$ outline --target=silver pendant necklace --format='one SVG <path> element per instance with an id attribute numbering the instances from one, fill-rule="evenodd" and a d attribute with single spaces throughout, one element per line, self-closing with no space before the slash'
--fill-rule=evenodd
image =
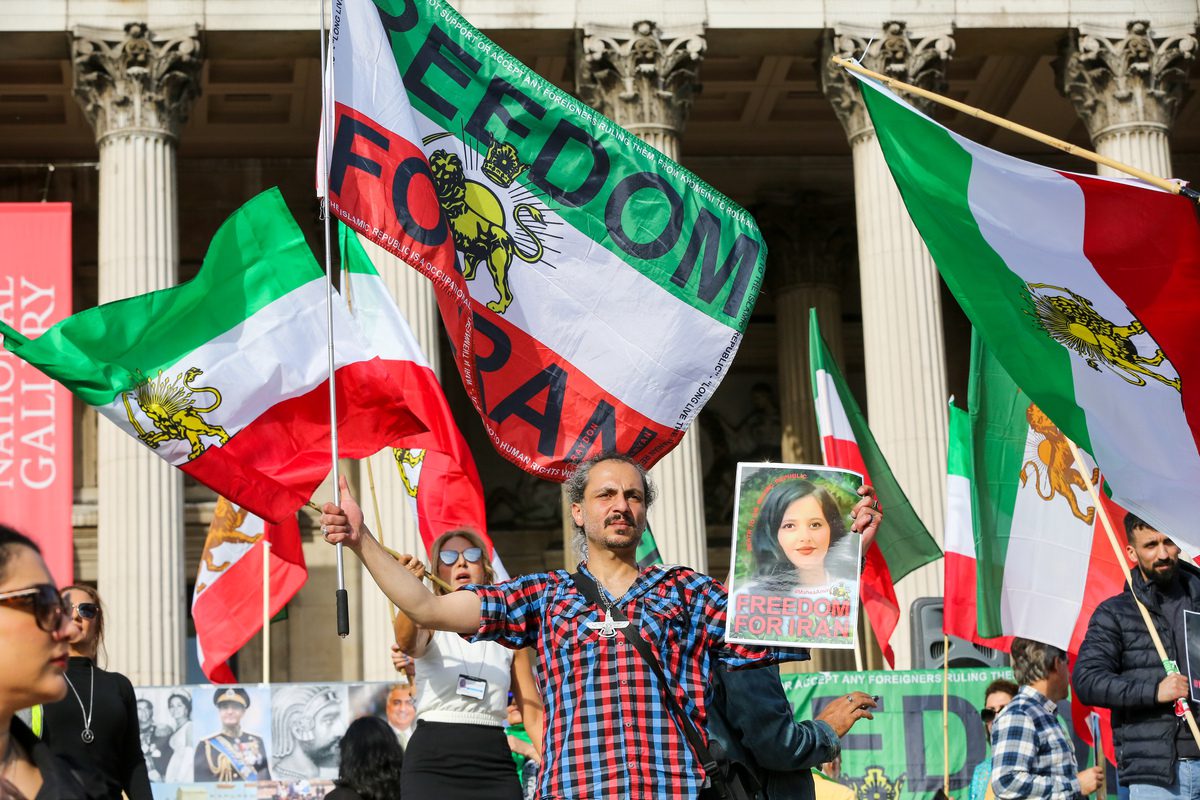
<path id="1" fill-rule="evenodd" d="M 90 744 L 94 741 L 95 737 L 94 733 L 91 728 L 91 724 L 94 706 L 94 665 L 90 665 L 90 693 L 88 706 L 85 708 L 81 697 L 68 676 L 63 675 L 79 703 L 83 717 L 84 727 L 80 735 L 82 741 L 86 744 Z"/>

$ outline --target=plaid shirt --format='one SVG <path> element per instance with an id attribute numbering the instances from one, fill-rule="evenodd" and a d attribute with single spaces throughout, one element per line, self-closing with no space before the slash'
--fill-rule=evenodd
<path id="1" fill-rule="evenodd" d="M 1030 686 L 1022 686 L 1016 697 L 995 719 L 992 730 L 993 757 L 991 781 L 997 800 L 1017 800 L 1021 798 L 1045 798 L 1049 800 L 1074 800 L 1081 796 L 1077 765 L 1071 743 L 1058 719 L 1055 704 Z"/>
<path id="2" fill-rule="evenodd" d="M 472 640 L 496 640 L 512 648 L 536 647 L 538 654 L 538 677 L 545 707 L 546 733 L 540 796 L 546 800 L 662 800 L 697 797 L 705 774 L 664 702 L 663 690 L 645 662 L 621 634 L 605 639 L 585 623 L 602 621 L 603 613 L 582 596 L 565 570 L 524 576 L 498 585 L 464 587 L 478 594 L 482 602 L 480 629 Z M 720 582 L 687 568 L 654 565 L 643 570 L 627 592 L 614 603 L 636 625 L 658 659 L 678 702 L 702 732 L 706 716 L 704 699 L 714 656 L 733 667 L 806 659 L 806 651 L 785 652 L 724 643 L 727 595 Z"/>

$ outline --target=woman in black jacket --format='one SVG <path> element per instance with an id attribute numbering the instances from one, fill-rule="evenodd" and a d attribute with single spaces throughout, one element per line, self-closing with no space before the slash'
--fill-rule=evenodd
<path id="1" fill-rule="evenodd" d="M 103 649 L 105 614 L 98 594 L 92 587 L 74 585 L 64 588 L 61 595 L 78 630 L 69 642 L 70 656 L 66 672 L 67 694 L 62 700 L 45 706 L 42 737 L 54 752 L 93 769 L 97 773 L 96 782 L 104 786 L 105 797 L 120 800 L 123 791 L 130 800 L 152 800 L 146 763 L 141 748 L 135 696 L 130 680 L 123 675 L 100 668 L 96 663 L 97 653 Z"/>
<path id="2" fill-rule="evenodd" d="M 68 640 L 75 630 L 37 546 L 28 538 L 6 526 L 0 525 L 0 797 L 34 800 L 79 800 L 91 797 L 70 768 L 53 754 L 15 714 L 17 710 L 62 698 L 68 689 L 63 677 L 67 662 Z"/>

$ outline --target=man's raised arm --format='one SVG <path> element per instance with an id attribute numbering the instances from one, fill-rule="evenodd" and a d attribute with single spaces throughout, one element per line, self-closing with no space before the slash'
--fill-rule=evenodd
<path id="1" fill-rule="evenodd" d="M 474 592 L 461 591 L 442 596 L 435 595 L 416 577 L 391 556 L 374 537 L 364 523 L 361 509 L 351 494 L 345 476 L 339 479 L 342 506 L 326 502 L 320 520 L 325 540 L 331 544 L 342 543 L 357 554 L 385 595 L 402 611 L 421 627 L 467 634 L 478 632 L 480 623 L 481 601 Z"/>

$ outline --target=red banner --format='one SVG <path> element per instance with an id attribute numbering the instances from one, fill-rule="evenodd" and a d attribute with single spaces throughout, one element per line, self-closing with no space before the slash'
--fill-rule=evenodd
<path id="1" fill-rule="evenodd" d="M 7 351 L 0 349 L 0 499 L 0 520 L 37 540 L 57 584 L 65 585 L 74 581 L 72 509 L 73 501 L 73 455 L 72 400 L 68 390 Z M 71 251 L 71 205 L 67 203 L 7 203 L 0 208 L 0 318 L 23 335 L 36 337 L 72 312 Z"/>

